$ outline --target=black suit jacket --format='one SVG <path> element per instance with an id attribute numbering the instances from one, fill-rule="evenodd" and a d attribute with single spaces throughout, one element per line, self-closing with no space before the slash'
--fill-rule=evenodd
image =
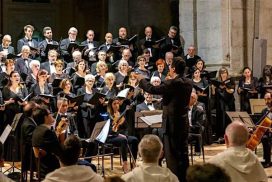
<path id="1" fill-rule="evenodd" d="M 189 132 L 198 133 L 200 132 L 200 127 L 204 126 L 205 124 L 205 114 L 204 110 L 200 108 L 196 105 L 194 105 L 192 109 L 191 117 L 191 121 L 192 125 L 190 128 L 191 131 Z"/>
<path id="2" fill-rule="evenodd" d="M 136 112 L 147 111 L 149 111 L 150 110 L 145 102 L 141 102 L 143 103 L 137 105 L 136 108 Z M 153 108 L 154 106 L 155 110 L 160 110 L 161 108 L 159 104 L 157 103 L 153 103 Z"/>
<path id="3" fill-rule="evenodd" d="M 21 53 L 22 46 L 24 45 L 28 45 L 29 47 L 29 42 L 28 41 L 25 37 L 23 38 L 18 40 L 17 45 L 17 53 Z M 38 42 L 34 39 L 32 39 L 33 46 L 31 47 L 38 48 Z"/>
<path id="4" fill-rule="evenodd" d="M 19 72 L 21 76 L 22 72 L 23 73 L 27 75 L 29 74 L 27 73 L 30 73 L 29 63 L 31 62 L 31 59 L 27 59 L 28 65 L 27 67 L 24 59 L 20 57 L 21 58 L 18 58 L 15 64 L 15 70 Z"/>
<path id="5" fill-rule="evenodd" d="M 22 170 L 24 171 L 28 169 L 30 169 L 30 158 L 33 157 L 32 148 L 32 136 L 35 129 L 37 125 L 35 121 L 31 118 L 27 117 L 25 117 L 23 123 L 21 127 L 21 135 L 22 153 Z M 33 162 L 35 161 L 33 160 L 32 160 Z"/>
<path id="6" fill-rule="evenodd" d="M 14 47 L 10 46 L 8 46 L 8 54 L 15 54 Z M 3 51 L 3 47 L 1 43 L 0 48 L 0 52 Z"/>
<path id="7" fill-rule="evenodd" d="M 48 127 L 43 124 L 38 126 L 37 126 L 34 131 L 32 137 L 32 146 L 35 147 L 42 149 L 46 151 L 46 155 L 43 157 L 41 157 L 40 169 L 41 177 L 43 177 L 50 172 L 60 167 L 58 159 L 55 157 L 60 155 L 61 153 L 61 147 L 57 137 L 54 131 L 50 130 Z"/>
<path id="8" fill-rule="evenodd" d="M 47 59 L 48 55 L 48 52 L 45 52 L 45 50 L 47 46 L 47 44 L 48 44 L 46 40 L 41 41 L 38 45 L 38 49 L 39 47 L 41 60 L 43 62 Z M 52 44 L 55 45 L 57 45 L 60 44 L 56 41 L 52 40 Z"/>
<path id="9" fill-rule="evenodd" d="M 37 82 L 37 84 L 33 84 L 30 89 L 30 93 L 33 92 L 33 95 L 36 96 L 40 94 L 41 94 L 40 88 L 38 84 Z M 53 94 L 53 90 L 52 86 L 46 83 L 44 90 L 44 94 Z"/>
<path id="10" fill-rule="evenodd" d="M 163 99 L 163 121 L 162 126 L 164 134 L 168 135 L 170 137 L 174 137 L 177 142 L 184 141 L 188 138 L 188 106 L 192 89 L 192 81 L 186 78 L 176 77 L 176 78 L 162 82 L 162 84 L 158 86 L 154 86 L 146 80 L 142 79 L 139 84 L 142 89 L 149 93 L 157 95 L 162 95 Z"/>
<path id="11" fill-rule="evenodd" d="M 41 65 L 41 69 L 45 69 L 48 73 L 49 74 L 51 75 L 52 74 L 50 69 L 50 65 L 49 61 L 45 61 L 47 62 L 43 62 Z"/>
<path id="12" fill-rule="evenodd" d="M 71 62 L 72 60 L 72 56 L 70 52 L 68 52 L 68 49 L 70 42 L 69 38 L 67 38 L 60 41 L 60 51 L 61 55 L 64 59 L 66 62 Z M 79 44 L 78 40 L 77 42 L 76 40 L 75 43 Z"/>
<path id="13" fill-rule="evenodd" d="M 172 50 L 172 45 L 174 45 L 178 47 L 178 49 L 177 53 L 174 53 L 174 56 L 182 56 L 184 55 L 183 48 L 181 45 L 181 43 L 179 39 L 180 38 L 176 38 L 172 39 L 168 36 L 166 36 L 164 41 L 161 44 L 161 51 L 163 59 L 165 57 L 165 53 Z M 173 44 L 171 40 L 175 41 L 173 42 Z"/>

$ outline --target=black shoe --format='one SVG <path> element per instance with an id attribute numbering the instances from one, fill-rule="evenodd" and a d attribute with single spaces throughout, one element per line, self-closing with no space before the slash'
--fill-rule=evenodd
<path id="1" fill-rule="evenodd" d="M 267 168 L 271 166 L 271 163 L 267 162 L 261 162 L 261 163 L 263 167 L 263 168 Z"/>

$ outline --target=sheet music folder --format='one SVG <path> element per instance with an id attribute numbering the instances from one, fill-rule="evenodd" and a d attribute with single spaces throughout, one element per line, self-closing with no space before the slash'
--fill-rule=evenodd
<path id="1" fill-rule="evenodd" d="M 162 110 L 155 110 L 153 111 L 147 111 L 135 112 L 135 128 L 149 128 L 147 127 L 154 128 L 161 128 L 162 124 L 162 120 L 161 113 L 162 115 Z M 149 117 L 149 116 L 153 116 L 154 117 Z M 159 121 L 156 121 L 157 120 Z"/>
<path id="2" fill-rule="evenodd" d="M 232 122 L 234 121 L 238 121 L 236 120 L 240 121 L 245 124 L 248 128 L 252 128 L 255 127 L 255 126 L 251 118 L 247 112 L 232 112 L 228 111 L 226 112 L 228 116 L 231 120 Z"/>

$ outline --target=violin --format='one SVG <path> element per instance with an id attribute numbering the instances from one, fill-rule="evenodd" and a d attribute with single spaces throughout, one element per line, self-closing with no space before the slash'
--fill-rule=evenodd
<path id="1" fill-rule="evenodd" d="M 125 118 L 124 115 L 126 114 L 127 110 L 128 110 L 132 107 L 131 106 L 127 106 L 125 110 L 120 114 L 119 112 L 114 113 L 114 116 L 112 124 L 113 124 L 112 129 L 112 131 L 117 132 L 120 126 L 125 122 Z"/>
<path id="2" fill-rule="evenodd" d="M 59 123 L 58 122 L 58 126 L 56 128 L 56 133 L 59 135 L 63 133 L 67 130 L 68 126 L 68 119 L 66 117 L 62 117 Z"/>
<path id="3" fill-rule="evenodd" d="M 259 125 L 257 125 L 257 127 L 253 134 L 251 136 L 246 145 L 246 147 L 252 150 L 253 152 L 256 149 L 260 142 L 265 132 L 271 127 L 272 121 L 268 116 L 267 118 L 267 116 L 269 112 L 259 121 L 261 121 Z"/>

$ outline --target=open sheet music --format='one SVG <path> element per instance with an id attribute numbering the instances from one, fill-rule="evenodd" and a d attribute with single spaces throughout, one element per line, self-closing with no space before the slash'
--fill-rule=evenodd
<path id="1" fill-rule="evenodd" d="M 110 120 L 109 118 L 99 134 L 96 138 L 96 140 L 102 143 L 106 143 L 105 142 L 108 136 L 110 125 Z"/>
<path id="2" fill-rule="evenodd" d="M 12 129 L 12 127 L 8 124 L 5 129 L 1 135 L 0 140 L 0 141 L 3 145 L 9 135 Z"/>
<path id="3" fill-rule="evenodd" d="M 142 119 L 147 125 L 151 126 L 152 124 L 161 123 L 162 123 L 162 114 L 157 114 L 159 115 L 153 115 L 140 117 L 140 119 Z"/>

